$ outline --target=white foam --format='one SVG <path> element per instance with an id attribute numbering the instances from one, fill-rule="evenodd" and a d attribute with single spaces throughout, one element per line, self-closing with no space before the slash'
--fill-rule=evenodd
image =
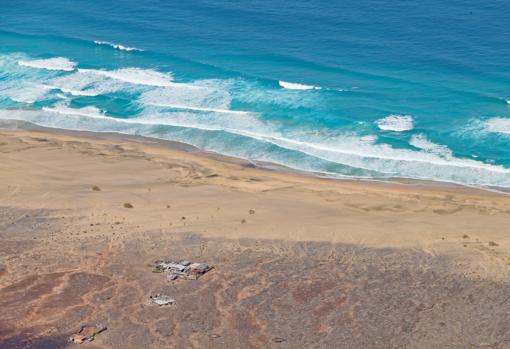
<path id="1" fill-rule="evenodd" d="M 369 143 L 375 143 L 378 139 L 379 138 L 375 135 L 365 135 L 367 136 L 362 136 L 360 139 L 361 141 Z"/>
<path id="2" fill-rule="evenodd" d="M 365 170 L 378 172 L 386 177 L 394 177 L 441 181 L 470 185 L 483 186 L 510 187 L 510 169 L 497 165 L 493 165 L 470 159 L 452 158 L 444 158 L 432 153 L 402 149 L 397 149 L 385 144 L 369 144 L 360 141 L 355 137 L 342 137 L 333 142 L 313 143 L 280 137 L 266 137 L 265 140 L 284 148 L 296 150 L 308 155 L 331 162 Z"/>
<path id="3" fill-rule="evenodd" d="M 393 114 L 377 121 L 377 125 L 381 130 L 385 130 L 398 132 L 402 132 L 407 131 L 413 129 L 414 121 L 412 115 L 401 115 Z"/>
<path id="4" fill-rule="evenodd" d="M 451 150 L 447 146 L 434 143 L 428 140 L 426 136 L 422 134 L 413 135 L 409 143 L 413 146 L 426 152 L 429 152 L 440 156 L 444 158 L 452 158 L 453 154 Z"/>
<path id="5" fill-rule="evenodd" d="M 297 90 L 318 90 L 322 88 L 320 87 L 311 85 L 307 85 L 298 83 L 293 83 L 280 80 L 279 81 L 279 86 L 280 86 L 286 89 Z"/>
<path id="6" fill-rule="evenodd" d="M 323 108 L 325 100 L 321 95 L 314 93 L 307 93 L 310 91 L 303 91 L 303 92 L 281 88 L 282 89 L 269 89 L 265 86 L 257 82 L 243 79 L 231 79 L 231 83 L 225 87 L 230 91 L 235 91 L 235 95 L 236 101 L 252 105 L 259 105 L 268 108 L 288 108 L 292 110 L 303 108 Z"/>
<path id="7" fill-rule="evenodd" d="M 337 89 L 333 89 L 334 91 L 343 92 L 351 92 L 356 90 L 360 87 L 354 86 L 350 88 L 346 88 L 342 89 L 343 88 Z"/>
<path id="8" fill-rule="evenodd" d="M 72 61 L 67 58 L 63 57 L 56 57 L 54 58 L 28 61 L 24 60 L 20 60 L 16 63 L 21 66 L 24 66 L 41 69 L 61 71 L 73 71 L 77 65 L 77 63 Z"/>
<path id="9" fill-rule="evenodd" d="M 485 122 L 485 126 L 486 130 L 490 132 L 506 134 L 510 134 L 510 118 L 495 117 L 490 119 L 489 119 Z"/>
<path id="10" fill-rule="evenodd" d="M 463 167 L 492 170 L 496 172 L 506 173 L 510 174 L 510 170 L 497 166 L 490 165 L 468 159 L 447 158 L 438 157 L 437 154 L 426 152 L 420 152 L 404 149 L 397 149 L 385 144 L 372 144 L 360 141 L 358 137 L 351 137 L 347 136 L 334 141 L 321 142 L 313 143 L 280 137 L 268 137 L 268 139 L 272 139 L 283 144 L 293 144 L 299 146 L 300 149 L 309 149 L 311 154 L 332 161 L 346 164 L 351 166 L 358 161 L 339 161 L 343 155 L 353 155 L 365 160 L 387 160 L 397 162 L 401 162 L 431 164 L 444 166 Z M 387 164 L 380 163 L 376 162 L 359 163 L 353 166 L 370 170 L 379 171 L 383 173 L 399 173 L 399 171 L 394 171 L 395 166 L 388 167 Z M 322 155 L 315 151 L 323 151 Z"/>
<path id="11" fill-rule="evenodd" d="M 95 44 L 100 45 L 106 45 L 119 50 L 126 51 L 144 51 L 143 49 L 132 47 L 127 47 L 119 44 L 115 44 L 107 41 L 94 41 Z"/>
<path id="12" fill-rule="evenodd" d="M 168 108 L 176 109 L 189 110 L 195 111 L 214 112 L 219 113 L 238 114 L 240 115 L 247 114 L 250 112 L 225 109 L 209 108 L 201 107 L 197 107 L 182 105 L 175 104 L 153 103 L 151 105 Z"/>
<path id="13" fill-rule="evenodd" d="M 73 115 L 89 117 L 94 118 L 109 118 L 105 116 L 105 112 L 94 106 L 89 106 L 81 108 L 71 108 L 64 104 L 58 104 L 53 107 L 43 107 L 42 110 L 48 112 L 56 113 L 64 115 Z"/>
<path id="14" fill-rule="evenodd" d="M 62 92 L 70 94 L 74 96 L 96 96 L 100 94 L 96 91 L 90 90 L 89 91 L 85 90 L 79 90 L 53 85 L 44 85 L 44 88 L 49 89 L 47 90 L 58 89 L 62 91 Z"/>
<path id="15" fill-rule="evenodd" d="M 102 76 L 132 84 L 141 85 L 161 87 L 170 87 L 176 85 L 170 81 L 172 81 L 172 75 L 169 73 L 164 73 L 150 69 L 132 68 L 121 68 L 123 69 L 111 70 L 80 69 L 77 70 L 82 73 L 96 74 L 97 75 Z"/>
<path id="16" fill-rule="evenodd" d="M 18 83 L 10 82 L 0 87 L 0 94 L 8 96 L 12 100 L 16 102 L 22 103 L 26 103 L 31 104 L 46 98 L 48 91 L 41 86 L 36 84 L 30 83 Z"/>
<path id="17" fill-rule="evenodd" d="M 126 82 L 110 78 L 104 75 L 96 74 L 94 70 L 78 69 L 76 72 L 63 76 L 51 79 L 46 82 L 46 87 L 50 89 L 59 89 L 63 92 L 76 96 L 96 96 L 132 87 Z"/>
<path id="18" fill-rule="evenodd" d="M 191 91 L 188 90 L 203 88 L 196 84 L 175 83 L 171 82 L 171 75 L 151 70 L 147 70 L 136 68 L 125 68 L 112 71 L 88 69 L 79 69 L 72 73 L 54 78 L 45 81 L 43 86 L 47 89 L 58 89 L 65 93 L 75 96 L 96 96 L 122 90 L 125 91 L 131 90 L 137 92 L 147 91 L 147 87 L 154 87 L 164 89 L 171 88 L 173 92 L 181 90 L 180 94 L 188 95 Z M 176 103 L 177 109 L 180 103 Z M 163 101 L 160 102 L 168 101 L 168 98 Z"/>
<path id="19" fill-rule="evenodd" d="M 206 121 L 212 121 L 198 115 L 191 115 L 187 113 L 181 114 L 158 114 L 156 117 L 152 116 L 144 116 L 136 118 L 116 118 L 107 116 L 105 112 L 93 106 L 89 106 L 81 108 L 72 108 L 62 103 L 50 107 L 43 107 L 42 110 L 46 112 L 55 113 L 68 116 L 80 116 L 97 119 L 107 120 L 116 123 L 143 125 L 164 125 L 200 129 L 210 131 L 222 131 L 228 129 L 227 124 L 230 123 L 231 119 L 214 118 L 213 122 L 208 125 Z M 234 133 L 238 130 L 230 129 Z M 241 126 L 238 120 L 237 125 Z M 240 133 L 244 132 L 239 130 Z"/>
<path id="20" fill-rule="evenodd" d="M 272 132 L 272 128 L 260 120 L 256 114 L 240 114 L 235 117 L 228 113 L 198 113 L 186 111 L 164 113 L 148 110 L 140 116 L 133 119 L 136 122 L 156 124 L 161 125 L 176 126 L 180 127 L 210 131 L 222 131 L 236 135 L 241 135 L 253 138 L 253 134 L 263 134 Z"/>
<path id="21" fill-rule="evenodd" d="M 202 80 L 191 84 L 175 84 L 170 87 L 158 88 L 145 92 L 139 97 L 139 102 L 143 104 L 169 108 L 197 111 L 236 114 L 247 114 L 247 112 L 241 111 L 230 110 L 231 97 L 229 91 L 229 82 L 224 80 Z"/>

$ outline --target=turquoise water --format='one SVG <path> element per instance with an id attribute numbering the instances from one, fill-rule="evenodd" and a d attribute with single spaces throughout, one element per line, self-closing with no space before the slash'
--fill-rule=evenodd
<path id="1" fill-rule="evenodd" d="M 246 3 L 215 0 L 195 1 L 191 4 L 156 1 L 118 1 L 113 4 L 96 1 L 41 0 L 37 1 L 3 1 L 0 19 L 0 118 L 26 120 L 40 125 L 70 129 L 127 133 L 185 142 L 207 150 L 257 161 L 266 161 L 326 176 L 382 179 L 397 178 L 433 180 L 485 187 L 510 188 L 510 22 L 506 19 L 510 3 L 498 0 L 484 3 L 469 1 L 385 1 L 365 0 L 337 3 L 321 1 L 251 1 Z"/>

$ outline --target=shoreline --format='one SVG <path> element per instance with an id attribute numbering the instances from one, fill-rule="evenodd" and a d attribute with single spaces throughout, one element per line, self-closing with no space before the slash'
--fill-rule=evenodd
<path id="1" fill-rule="evenodd" d="M 404 347 L 413 342 L 415 348 L 467 348 L 508 341 L 501 330 L 509 322 L 510 238 L 506 228 L 510 219 L 510 196 L 480 190 L 323 179 L 257 167 L 238 159 L 204 153 L 190 147 L 133 136 L 42 129 L 20 130 L 0 129 L 0 303 L 5 315 L 0 318 L 0 348 L 25 349 L 28 342 L 34 348 L 68 348 L 68 339 L 83 324 L 102 324 L 108 328 L 90 344 L 94 349 L 227 348 L 339 348 L 361 348 Z M 200 262 L 215 267 L 197 280 L 174 280 L 152 270 L 156 260 Z M 172 306 L 148 305 L 150 294 L 162 293 L 175 300 Z"/>
<path id="2" fill-rule="evenodd" d="M 44 128 L 22 123 L 19 129 L 0 129 L 0 134 L 11 139 L 5 143 L 28 143 L 34 154 L 30 157 L 34 162 L 44 158 L 49 163 L 56 162 L 56 166 L 67 168 L 67 162 L 74 162 L 76 157 L 81 158 L 79 176 L 86 174 L 93 177 L 97 171 L 106 172 L 87 184 L 81 179 L 78 195 L 90 200 L 84 193 L 94 185 L 105 186 L 101 182 L 121 181 L 123 189 L 117 195 L 150 200 L 135 182 L 145 183 L 150 193 L 152 187 L 159 187 L 162 192 L 173 192 L 175 187 L 196 188 L 196 192 L 179 191 L 179 196 L 192 206 L 195 199 L 200 196 L 199 187 L 205 186 L 214 191 L 214 196 L 232 195 L 234 201 L 246 196 L 253 196 L 260 200 L 266 200 L 261 196 L 270 195 L 273 200 L 308 215 L 307 208 L 313 212 L 332 209 L 327 205 L 333 205 L 340 216 L 322 217 L 332 226 L 345 226 L 344 216 L 348 213 L 352 215 L 348 227 L 356 232 L 359 222 L 370 223 L 364 230 L 374 244 L 392 247 L 422 244 L 418 231 L 425 231 L 436 225 L 439 232 L 443 224 L 452 225 L 451 219 L 467 218 L 462 227 L 451 226 L 457 231 L 478 229 L 480 223 L 472 219 L 478 215 L 491 226 L 494 232 L 499 231 L 499 221 L 489 222 L 487 212 L 495 212 L 503 218 L 510 209 L 510 195 L 481 189 L 437 183 L 416 183 L 408 184 L 355 180 L 341 180 L 317 177 L 306 174 L 256 166 L 245 160 L 202 151 L 194 147 L 182 143 L 114 133 L 101 133 Z M 310 223 L 307 219 L 301 234 L 286 235 L 287 239 L 302 241 L 330 240 L 357 243 L 359 239 L 330 233 L 325 225 L 322 232 L 316 231 L 310 235 Z M 38 183 L 46 177 L 52 182 L 52 168 L 40 167 L 42 179 L 32 175 L 25 181 L 37 191 L 41 190 Z M 36 173 L 37 167 L 15 151 L 13 161 L 23 171 Z M 250 229 L 242 233 L 238 229 L 230 227 L 236 236 L 249 237 L 254 233 L 262 238 L 268 238 L 269 232 L 256 233 Z M 17 181 L 14 170 L 4 163 L 4 182 Z M 159 226 L 141 216 L 132 218 L 142 221 L 146 227 Z M 176 174 L 170 175 L 170 188 L 166 184 L 166 166 Z M 151 203 L 144 214 L 151 215 L 150 206 L 159 212 L 161 205 Z M 415 226 L 406 226 L 400 222 L 403 214 L 409 222 L 415 221 Z M 62 183 L 53 183 L 56 191 L 68 190 Z M 34 208 L 47 206 L 43 200 L 29 205 Z M 112 160 L 112 165 L 102 165 L 103 156 Z M 230 233 L 213 232 L 214 236 L 227 237 Z M 72 198 L 64 194 L 61 203 L 65 203 Z M 303 207 L 295 206 L 295 199 L 302 200 Z M 138 177 L 143 170 L 147 179 Z M 210 226 L 199 224 L 212 232 Z M 21 181 L 17 186 L 26 186 Z M 61 178 L 68 180 L 69 174 Z M 407 237 L 402 235 L 408 229 Z"/>
<path id="3" fill-rule="evenodd" d="M 260 170 L 280 173 L 287 175 L 351 184 L 374 186 L 388 186 L 392 188 L 413 188 L 432 191 L 461 192 L 479 194 L 510 195 L 510 188 L 500 188 L 478 187 L 465 184 L 449 182 L 396 177 L 386 179 L 327 176 L 319 173 L 302 171 L 270 162 L 254 161 L 204 150 L 193 145 L 181 142 L 139 135 L 135 135 L 113 132 L 102 132 L 65 129 L 41 126 L 30 122 L 16 120 L 0 119 L 0 130 L 15 131 L 19 130 L 24 131 L 45 133 L 59 135 L 75 136 L 92 139 L 108 141 L 119 141 L 138 142 L 146 145 L 180 151 L 226 163 L 233 164 L 243 167 L 251 167 Z"/>

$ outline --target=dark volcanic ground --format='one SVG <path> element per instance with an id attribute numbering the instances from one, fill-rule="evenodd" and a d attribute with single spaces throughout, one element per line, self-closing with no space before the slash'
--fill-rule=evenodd
<path id="1" fill-rule="evenodd" d="M 465 268 L 462 255 L 435 256 L 416 250 L 379 249 L 330 243 L 245 240 L 238 241 L 205 239 L 197 232 L 182 232 L 170 235 L 155 231 L 141 231 L 133 235 L 120 223 L 104 219 L 99 226 L 105 234 L 71 230 L 69 226 L 85 226 L 85 217 L 61 218 L 55 212 L 33 211 L 21 213 L 2 207 L 0 214 L 0 349 L 43 348 L 51 349 L 80 346 L 67 343 L 67 337 L 83 323 L 101 323 L 109 328 L 92 342 L 83 344 L 84 348 L 382 348 L 510 348 L 510 286 L 509 282 L 484 280 Z M 157 259 L 187 259 L 212 264 L 216 268 L 198 280 L 167 281 L 165 274 L 152 274 L 150 265 Z M 150 292 L 164 292 L 177 300 L 176 305 L 165 307 L 149 306 L 145 303 Z"/>

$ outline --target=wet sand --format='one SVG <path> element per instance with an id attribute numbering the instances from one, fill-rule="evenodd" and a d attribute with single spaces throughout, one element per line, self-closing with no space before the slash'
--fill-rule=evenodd
<path id="1" fill-rule="evenodd" d="M 510 348 L 510 196 L 478 190 L 446 186 L 404 185 L 349 181 L 335 181 L 254 168 L 250 164 L 134 137 L 41 130 L 34 131 L 2 129 L 0 137 L 0 348 L 62 348 L 78 346 L 65 341 L 83 323 L 102 323 L 109 328 L 83 347 L 90 348 Z M 151 264 L 157 259 L 192 259 L 214 265 L 214 269 L 198 280 L 167 280 L 164 275 L 151 273 Z M 177 301 L 172 307 L 153 307 L 145 304 L 150 292 L 165 292 Z"/>

